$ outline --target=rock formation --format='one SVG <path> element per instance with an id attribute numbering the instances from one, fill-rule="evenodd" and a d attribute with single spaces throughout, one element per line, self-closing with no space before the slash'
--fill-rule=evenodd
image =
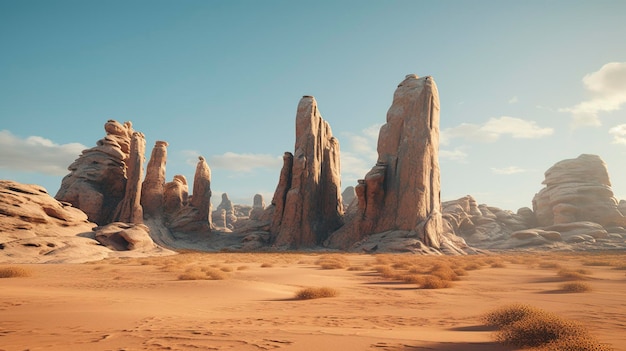
<path id="1" fill-rule="evenodd" d="M 87 214 L 90 221 L 100 224 L 110 223 L 115 210 L 125 194 L 126 182 L 126 162 L 129 158 L 131 139 L 133 133 L 132 124 L 126 121 L 123 125 L 113 120 L 109 120 L 105 125 L 106 136 L 97 142 L 97 146 L 83 151 L 79 158 L 68 167 L 70 174 L 64 177 L 60 188 L 55 197 L 57 200 L 67 202 L 80 209 Z"/>
<path id="2" fill-rule="evenodd" d="M 439 101 L 437 87 L 432 77 L 419 78 L 415 75 L 408 75 L 399 85 L 394 94 L 392 105 L 388 111 L 386 124 L 381 127 L 378 142 L 378 162 L 355 188 L 356 195 L 358 199 L 358 208 L 352 221 L 332 235 L 328 243 L 332 247 L 347 248 L 369 234 L 396 231 L 408 232 L 407 236 L 414 236 L 428 247 L 440 248 L 443 239 L 440 194 L 440 177 L 438 159 L 439 133 Z"/>
<path id="3" fill-rule="evenodd" d="M 237 219 L 232 201 L 229 198 L 227 193 L 222 193 L 222 198 L 221 202 L 213 213 L 215 226 L 227 229 L 232 230 Z"/>
<path id="4" fill-rule="evenodd" d="M 127 169 L 127 179 L 124 197 L 117 207 L 114 215 L 112 219 L 114 221 L 139 224 L 143 223 L 143 209 L 140 203 L 142 186 L 143 170 L 143 166 L 145 151 L 145 138 L 143 134 L 138 132 L 133 132 L 131 140 L 129 158 L 126 163 Z"/>
<path id="5" fill-rule="evenodd" d="M 95 239 L 103 245 L 113 250 L 118 251 L 152 250 L 157 248 L 157 246 L 151 238 L 149 234 L 150 230 L 146 225 L 140 224 L 133 224 L 118 222 L 114 222 L 100 227 L 94 228 L 95 235 Z"/>
<path id="6" fill-rule="evenodd" d="M 262 195 L 260 194 L 256 194 L 253 199 L 253 205 L 249 217 L 252 220 L 260 220 L 263 215 L 265 208 L 265 203 Z"/>
<path id="7" fill-rule="evenodd" d="M 168 143 L 164 141 L 156 141 L 155 145 L 152 150 L 150 158 L 147 167 L 146 176 L 143 182 L 141 197 L 141 203 L 146 217 L 154 217 L 159 216 L 162 212 L 163 200 L 166 175 L 166 171 L 167 149 Z"/>
<path id="8" fill-rule="evenodd" d="M 271 231 L 273 244 L 278 247 L 303 247 L 321 244 L 332 232 L 342 225 L 343 210 L 340 191 L 340 164 L 339 143 L 332 135 L 331 127 L 321 116 L 318 110 L 316 100 L 311 96 L 304 96 L 299 103 L 296 118 L 296 138 L 294 154 L 286 153 L 284 157 L 284 163 L 279 182 L 272 202 L 275 206 L 272 222 Z"/>
<path id="9" fill-rule="evenodd" d="M 167 216 L 175 213 L 181 209 L 188 204 L 188 184 L 185 176 L 181 175 L 175 175 L 172 182 L 166 183 L 164 187 L 163 200 L 163 213 Z"/>
<path id="10" fill-rule="evenodd" d="M 557 163 L 545 172 L 545 179 L 543 183 L 546 187 L 536 194 L 533 200 L 533 206 L 539 226 L 546 226 L 576 222 L 587 221 L 597 223 L 605 227 L 626 226 L 626 218 L 618 208 L 618 203 L 613 194 L 606 165 L 598 155 L 583 154 L 576 158 L 563 160 Z"/>
<path id="11" fill-rule="evenodd" d="M 166 224 L 167 227 L 176 232 L 209 232 L 211 229 L 211 190 L 210 186 L 211 182 L 211 171 L 204 158 L 200 156 L 198 161 L 194 178 L 193 189 L 192 195 L 188 204 L 175 213 L 171 215 L 169 220 Z"/>

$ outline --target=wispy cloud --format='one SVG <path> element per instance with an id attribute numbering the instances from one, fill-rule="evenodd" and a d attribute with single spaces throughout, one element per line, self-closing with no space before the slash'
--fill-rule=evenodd
<path id="1" fill-rule="evenodd" d="M 518 102 L 519 102 L 519 100 L 517 96 L 514 96 L 508 100 L 509 105 L 510 104 L 514 104 Z"/>
<path id="2" fill-rule="evenodd" d="M 466 160 L 468 155 L 462 148 L 458 147 L 452 150 L 445 150 L 443 149 L 439 150 L 439 155 L 440 159 L 445 159 L 459 162 L 463 163 L 467 161 Z"/>
<path id="3" fill-rule="evenodd" d="M 619 110 L 626 102 L 626 62 L 612 62 L 604 65 L 598 71 L 585 75 L 582 80 L 585 87 L 591 95 L 590 98 L 571 107 L 563 108 L 559 109 L 560 112 L 568 112 L 572 114 L 572 120 L 571 127 L 576 128 L 591 126 L 596 127 L 602 125 L 599 113 Z"/>
<path id="4" fill-rule="evenodd" d="M 510 167 L 500 168 L 491 168 L 492 172 L 496 174 L 507 175 L 526 172 L 527 170 L 521 168 L 516 166 L 508 166 Z"/>
<path id="5" fill-rule="evenodd" d="M 507 135 L 517 139 L 531 139 L 545 137 L 553 134 L 554 129 L 545 127 L 539 127 L 536 122 L 508 116 L 504 116 L 497 118 L 492 118 L 482 125 L 467 123 L 461 124 L 455 127 L 442 129 L 440 139 L 442 145 L 448 145 L 452 139 L 458 138 L 462 138 L 470 141 L 487 143 L 497 141 L 502 135 Z"/>
<path id="6" fill-rule="evenodd" d="M 14 135 L 9 130 L 0 130 L 0 168 L 17 171 L 37 172 L 42 174 L 59 176 L 69 173 L 67 168 L 81 153 L 86 147 L 79 143 L 58 144 L 48 139 L 38 136 L 30 136 L 24 139 Z"/>
<path id="7" fill-rule="evenodd" d="M 278 172 L 282 166 L 282 156 L 275 156 L 267 154 L 239 153 L 227 152 L 221 155 L 214 155 L 209 158 L 208 163 L 211 168 L 240 172 L 252 172 L 253 170 L 261 168 L 274 169 Z"/>
<path id="8" fill-rule="evenodd" d="M 362 179 L 369 170 L 375 165 L 378 155 L 376 151 L 379 131 L 382 124 L 375 124 L 361 130 L 359 133 L 352 133 L 346 132 L 341 135 L 346 144 L 341 144 L 341 164 L 342 182 L 344 185 L 355 184 L 358 179 Z"/>
<path id="9" fill-rule="evenodd" d="M 610 129 L 609 132 L 613 137 L 613 143 L 616 144 L 622 144 L 626 145 L 626 124 L 620 124 Z"/>

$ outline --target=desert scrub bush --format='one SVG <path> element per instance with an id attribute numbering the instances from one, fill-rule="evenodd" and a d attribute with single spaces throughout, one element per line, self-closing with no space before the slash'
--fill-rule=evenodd
<path id="1" fill-rule="evenodd" d="M 0 267 L 0 278 L 9 278 L 24 277 L 28 277 L 32 275 L 32 272 L 26 268 L 13 266 L 10 266 L 6 267 Z"/>
<path id="2" fill-rule="evenodd" d="M 430 272 L 430 275 L 435 276 L 445 281 L 455 281 L 460 279 L 453 269 L 448 266 L 442 265 L 436 265 L 431 268 Z"/>
<path id="3" fill-rule="evenodd" d="M 382 266 L 378 266 L 374 267 L 374 270 L 380 275 L 384 278 L 386 278 L 395 279 L 398 275 L 397 271 L 392 268 L 392 267 L 384 265 L 385 266 L 381 265 Z"/>
<path id="4" fill-rule="evenodd" d="M 202 273 L 204 272 L 199 272 L 195 271 L 197 272 L 189 272 L 183 273 L 178 276 L 178 280 L 206 280 L 207 278 L 206 274 Z"/>
<path id="5" fill-rule="evenodd" d="M 579 293 L 592 291 L 592 289 L 590 285 L 584 282 L 567 282 L 569 283 L 564 283 L 560 285 L 560 290 L 564 292 Z"/>
<path id="6" fill-rule="evenodd" d="M 431 275 L 426 275 L 428 276 L 424 276 L 422 282 L 420 286 L 421 289 L 437 289 L 448 288 L 452 286 L 452 284 L 450 281 L 441 279 L 440 277 Z"/>
<path id="7" fill-rule="evenodd" d="M 338 291 L 332 288 L 328 287 L 308 287 L 297 291 L 295 294 L 295 299 L 300 300 L 323 298 L 334 297 L 338 295 Z"/>
<path id="8" fill-rule="evenodd" d="M 273 267 L 273 264 L 272 263 L 264 262 L 266 263 L 262 263 L 260 267 L 263 268 L 269 268 Z"/>
<path id="9" fill-rule="evenodd" d="M 223 280 L 228 278 L 228 274 L 224 271 L 220 269 L 208 269 L 204 271 L 206 278 L 204 279 L 217 280 Z"/>
<path id="10" fill-rule="evenodd" d="M 239 271 L 246 270 L 250 268 L 247 266 L 238 266 L 237 269 Z"/>
<path id="11" fill-rule="evenodd" d="M 316 265 L 320 266 L 323 269 L 341 269 L 349 267 L 349 262 L 346 258 L 341 255 L 323 255 L 316 261 Z"/>
<path id="12" fill-rule="evenodd" d="M 597 342 L 582 325 L 537 308 L 528 305 L 514 304 L 502 307 L 486 314 L 482 318 L 483 322 L 499 329 L 496 335 L 497 341 L 505 344 L 523 348 L 534 347 L 533 350 L 541 350 L 548 351 L 557 350 L 561 351 L 568 350 L 588 351 L 595 350 L 610 350 Z"/>

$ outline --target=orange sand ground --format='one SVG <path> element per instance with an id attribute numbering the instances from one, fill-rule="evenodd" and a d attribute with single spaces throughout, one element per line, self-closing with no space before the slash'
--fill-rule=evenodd
<path id="1" fill-rule="evenodd" d="M 0 279 L 0 350 L 341 350 L 514 350 L 493 341 L 493 332 L 481 324 L 480 315 L 506 304 L 516 302 L 528 304 L 583 323 L 601 342 L 610 344 L 617 350 L 626 350 L 626 253 L 608 253 L 603 256 L 584 254 L 477 256 L 465 257 L 454 262 L 477 261 L 483 266 L 456 281 L 452 288 L 431 290 L 418 289 L 416 285 L 383 278 L 374 271 L 377 255 L 344 255 L 350 265 L 339 269 L 323 269 L 315 263 L 323 254 L 294 253 L 290 254 L 210 254 L 188 253 L 173 256 L 154 258 L 112 259 L 85 264 L 10 265 L 26 268 L 33 276 Z M 594 290 L 584 293 L 565 293 L 558 290 L 563 281 L 557 274 L 558 269 L 549 266 L 554 263 L 573 268 L 583 268 L 591 272 L 586 281 Z M 294 293 L 302 287 L 333 287 L 340 293 L 336 297 L 308 300 L 293 300 Z M 182 272 L 192 274 L 212 269 L 226 271 L 224 280 L 178 280 Z M 605 265 L 597 261 L 607 258 L 622 264 Z"/>

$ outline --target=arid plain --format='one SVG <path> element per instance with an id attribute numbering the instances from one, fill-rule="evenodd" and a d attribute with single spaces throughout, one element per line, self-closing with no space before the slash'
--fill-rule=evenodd
<path id="1" fill-rule="evenodd" d="M 511 253 L 498 255 L 454 256 L 378 255 L 307 253 L 189 253 L 163 257 L 141 258 L 116 258 L 81 264 L 0 265 L 1 272 L 13 272 L 13 277 L 0 280 L 0 350 L 395 350 L 514 350 L 519 348 L 495 342 L 495 328 L 486 326 L 482 316 L 502 306 L 514 303 L 526 304 L 582 324 L 599 342 L 618 350 L 626 350 L 626 258 L 624 252 L 588 253 Z M 297 299 L 296 294 L 306 287 L 325 288 L 334 296 L 311 299 Z M 584 292 L 574 292 L 571 285 L 590 289 Z"/>

